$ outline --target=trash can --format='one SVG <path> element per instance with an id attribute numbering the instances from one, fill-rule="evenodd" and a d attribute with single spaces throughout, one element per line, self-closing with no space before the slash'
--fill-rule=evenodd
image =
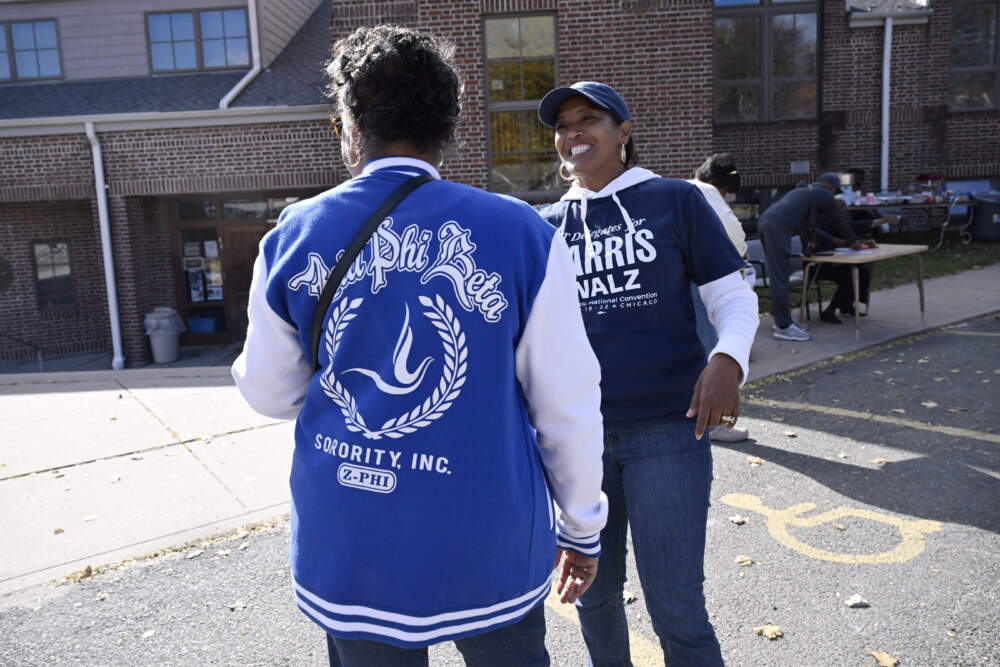
<path id="1" fill-rule="evenodd" d="M 179 356 L 179 334 L 183 332 L 185 328 L 182 320 L 175 309 L 170 307 L 156 307 L 144 318 L 145 332 L 149 338 L 154 363 L 169 363 L 177 360 Z"/>
<path id="2" fill-rule="evenodd" d="M 1000 239 L 1000 193 L 991 192 L 989 193 L 977 193 L 972 195 L 976 205 L 973 209 L 972 226 L 970 232 L 974 241 L 990 241 Z"/>

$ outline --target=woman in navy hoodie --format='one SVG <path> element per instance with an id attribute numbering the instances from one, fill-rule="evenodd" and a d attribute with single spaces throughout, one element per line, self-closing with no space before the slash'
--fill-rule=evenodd
<path id="1" fill-rule="evenodd" d="M 594 666 L 631 665 L 622 594 L 625 575 L 626 527 L 630 526 L 638 571 L 651 620 L 669 665 L 721 665 L 720 649 L 705 608 L 703 560 L 712 471 L 709 437 L 701 438 L 708 427 L 725 424 L 732 428 L 739 415 L 738 387 L 747 377 L 749 352 L 758 322 L 756 297 L 740 274 L 744 262 L 729 240 L 718 217 L 695 186 L 633 166 L 635 151 L 628 105 L 610 86 L 595 82 L 583 82 L 548 92 L 538 108 L 541 122 L 555 129 L 555 146 L 562 163 L 560 173 L 574 184 L 561 200 L 539 211 L 568 241 L 577 276 L 578 295 L 588 336 L 602 368 L 602 409 L 605 430 L 603 487 L 610 504 L 608 523 L 601 535 L 603 554 L 596 582 L 576 603 L 582 629 Z M 695 282 L 720 339 L 708 356 L 698 339 L 690 285 Z"/>
<path id="2" fill-rule="evenodd" d="M 601 492 L 601 426 L 598 364 L 589 346 L 576 299 L 572 261 L 561 237 L 525 203 L 440 179 L 438 169 L 459 117 L 461 85 L 449 61 L 451 47 L 425 34 L 399 27 L 362 28 L 336 44 L 328 70 L 342 156 L 353 177 L 330 191 L 284 209 L 276 228 L 263 238 L 254 268 L 246 344 L 232 372 L 250 406 L 267 416 L 296 419 L 291 478 L 291 571 L 298 607 L 326 632 L 331 665 L 427 665 L 427 645 L 453 639 L 469 665 L 547 665 L 543 603 L 549 593 L 558 548 L 563 556 L 558 575 L 563 602 L 573 602 L 594 578 L 608 503 Z M 426 179 L 385 217 L 346 273 L 325 313 L 315 371 L 310 328 L 328 275 L 364 223 L 394 190 L 418 176 Z"/>

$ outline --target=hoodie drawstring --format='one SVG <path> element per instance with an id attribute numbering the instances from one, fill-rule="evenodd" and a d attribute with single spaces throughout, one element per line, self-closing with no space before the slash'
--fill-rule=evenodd
<path id="1" fill-rule="evenodd" d="M 627 211 L 618 198 L 617 193 L 613 193 L 611 196 L 613 200 L 617 205 L 625 221 L 629 233 L 634 235 L 636 231 L 635 226 Z"/>

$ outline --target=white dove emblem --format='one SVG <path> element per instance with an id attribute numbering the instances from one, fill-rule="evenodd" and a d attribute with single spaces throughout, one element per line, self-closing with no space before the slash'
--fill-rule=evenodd
<path id="1" fill-rule="evenodd" d="M 396 395 L 403 395 L 413 392 L 420 384 L 430 363 L 434 361 L 432 357 L 426 357 L 412 374 L 407 368 L 408 359 L 413 337 L 409 322 L 409 315 L 408 306 L 404 304 L 405 311 L 404 320 L 393 354 L 393 367 L 396 386 L 387 382 L 375 371 L 369 369 L 359 368 L 346 369 L 343 373 L 354 372 L 361 373 L 374 381 L 378 389 L 387 394 Z"/>

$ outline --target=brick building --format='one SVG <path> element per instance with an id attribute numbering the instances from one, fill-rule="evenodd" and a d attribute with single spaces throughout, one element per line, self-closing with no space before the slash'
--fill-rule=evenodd
<path id="1" fill-rule="evenodd" d="M 1000 179 L 1000 91 L 999 0 L 440 0 L 140 0 L 2 1 L 0 15 L 0 359 L 96 350 L 112 351 L 115 366 L 144 364 L 151 358 L 143 332 L 143 316 L 156 305 L 175 306 L 188 324 L 184 343 L 239 341 L 246 327 L 246 294 L 257 241 L 286 204 L 346 179 L 329 123 L 320 68 L 332 41 L 360 25 L 391 21 L 431 31 L 454 40 L 466 87 L 464 122 L 442 173 L 445 177 L 536 201 L 552 200 L 561 191 L 550 134 L 534 117 L 538 99 L 553 85 L 594 78 L 613 84 L 631 104 L 640 163 L 664 175 L 687 177 L 708 153 L 725 150 L 739 157 L 748 201 L 766 204 L 771 193 L 828 169 L 863 168 L 869 186 L 879 186 L 884 159 L 889 189 L 905 188 L 919 173 L 937 173 L 951 180 Z M 882 147 L 882 122 L 889 123 L 887 151 Z M 887 61 L 888 96 L 883 95 L 883 66 Z"/>

